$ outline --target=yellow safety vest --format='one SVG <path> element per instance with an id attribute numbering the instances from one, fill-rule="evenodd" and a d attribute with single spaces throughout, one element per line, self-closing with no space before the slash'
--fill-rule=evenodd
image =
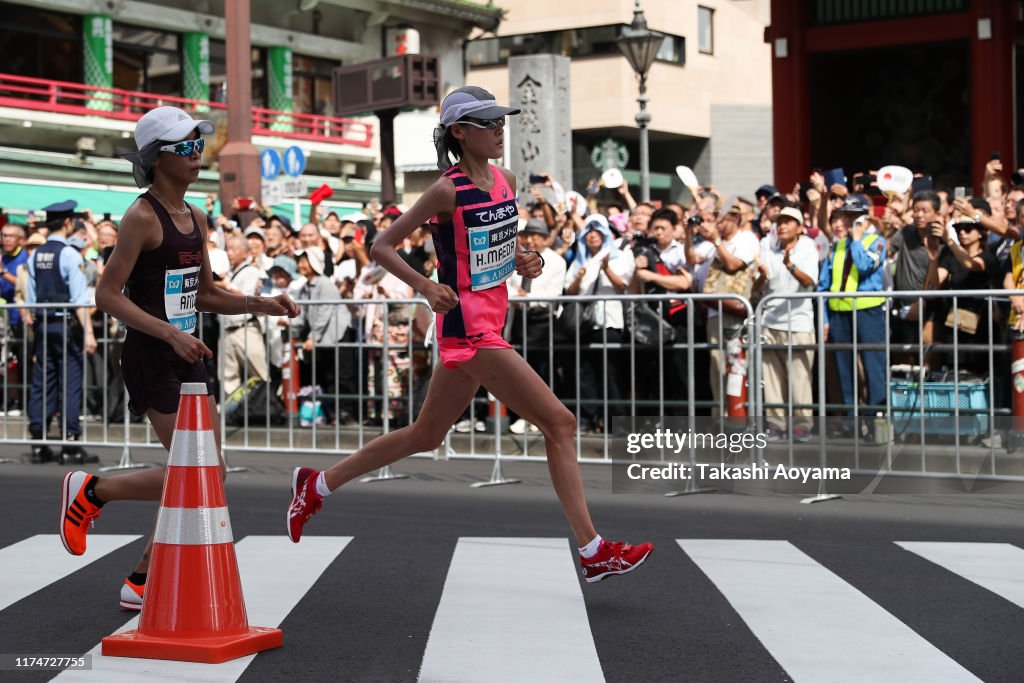
<path id="1" fill-rule="evenodd" d="M 851 292 L 858 292 L 859 282 L 859 273 L 856 266 L 852 264 L 843 289 L 843 275 L 847 253 L 847 240 L 845 239 L 836 244 L 832 267 L 832 278 L 829 292 L 836 292 L 844 291 Z M 846 312 L 865 309 L 884 305 L 886 297 L 858 297 L 856 298 L 831 298 L 828 302 L 829 309 L 833 311 L 842 311 Z M 862 243 L 866 249 L 879 238 L 876 234 L 869 234 L 863 238 Z"/>

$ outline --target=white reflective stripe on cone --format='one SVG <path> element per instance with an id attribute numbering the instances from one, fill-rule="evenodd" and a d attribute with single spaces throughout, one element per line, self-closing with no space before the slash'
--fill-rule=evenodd
<path id="1" fill-rule="evenodd" d="M 179 545 L 211 545 L 234 542 L 227 507 L 207 508 L 170 508 L 160 507 L 153 539 L 155 543 Z"/>
<path id="2" fill-rule="evenodd" d="M 168 463 L 169 466 L 219 466 L 219 460 L 213 430 L 196 431 L 178 430 L 173 434 Z"/>

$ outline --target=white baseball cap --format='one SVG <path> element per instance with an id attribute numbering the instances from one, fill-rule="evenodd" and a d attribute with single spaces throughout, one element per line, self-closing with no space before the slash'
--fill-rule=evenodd
<path id="1" fill-rule="evenodd" d="M 325 254 L 323 249 L 319 247 L 309 247 L 309 248 L 297 250 L 294 253 L 297 261 L 300 256 L 306 257 L 311 267 L 317 275 L 323 275 L 325 267 Z"/>
<path id="2" fill-rule="evenodd" d="M 204 135 L 212 134 L 215 128 L 212 122 L 205 120 L 195 120 L 186 112 L 180 108 L 169 106 L 162 106 L 148 112 L 140 118 L 136 125 L 134 136 L 138 149 L 142 150 L 158 140 L 172 142 L 183 140 L 197 128 Z"/>

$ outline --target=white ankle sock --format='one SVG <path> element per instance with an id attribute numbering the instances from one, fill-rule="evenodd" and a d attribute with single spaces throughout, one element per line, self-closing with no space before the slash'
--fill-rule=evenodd
<path id="1" fill-rule="evenodd" d="M 331 491 L 328 487 L 325 480 L 325 472 L 321 471 L 318 476 L 316 480 L 316 491 L 321 497 L 325 497 L 330 495 Z"/>
<path id="2" fill-rule="evenodd" d="M 600 544 L 603 539 L 600 535 L 598 535 L 586 545 L 578 550 L 580 554 L 583 558 L 588 559 L 594 556 L 598 551 Z"/>

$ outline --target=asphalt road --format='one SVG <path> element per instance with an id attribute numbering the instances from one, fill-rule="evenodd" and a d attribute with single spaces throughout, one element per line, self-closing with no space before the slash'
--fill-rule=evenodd
<path id="1" fill-rule="evenodd" d="M 286 645 L 229 670 L 200 665 L 208 680 L 277 681 L 503 680 L 530 666 L 532 680 L 592 679 L 657 681 L 940 680 L 1019 681 L 1024 670 L 1023 498 L 1009 495 L 866 495 L 804 506 L 795 495 L 710 494 L 682 497 L 612 493 L 610 470 L 601 466 L 583 467 L 592 512 L 599 531 L 610 539 L 653 542 L 657 550 L 637 572 L 591 585 L 579 580 L 566 524 L 541 463 L 509 463 L 504 474 L 524 480 L 520 485 L 475 489 L 468 484 L 489 478 L 491 462 L 406 460 L 395 467 L 411 479 L 347 486 L 332 496 L 307 528 L 308 538 L 323 536 L 327 554 L 319 558 L 316 543 L 281 546 L 292 462 L 281 455 L 240 454 L 232 460 L 250 471 L 231 475 L 226 486 L 237 547 L 267 543 L 263 570 L 287 587 L 246 589 L 250 620 L 278 608 Z M 42 574 L 66 555 L 56 535 L 62 467 L 0 464 L 5 519 L 0 528 L 0 597 L 18 598 L 0 611 L 0 654 L 78 654 L 87 652 L 131 617 L 116 606 L 121 580 L 130 571 L 152 526 L 156 503 L 123 503 L 107 506 L 90 537 L 133 533 L 139 537 L 23 596 L 9 567 L 35 567 Z M 180 680 L 198 675 L 150 660 L 120 660 L 121 676 L 91 674 L 104 680 Z M 6 680 L 50 680 L 55 672 L 3 672 Z M 301 462 L 317 468 L 332 462 L 330 456 L 313 456 Z M 21 449 L 0 448 L 0 455 L 16 455 Z M 53 541 L 26 542 L 41 533 Z"/>

